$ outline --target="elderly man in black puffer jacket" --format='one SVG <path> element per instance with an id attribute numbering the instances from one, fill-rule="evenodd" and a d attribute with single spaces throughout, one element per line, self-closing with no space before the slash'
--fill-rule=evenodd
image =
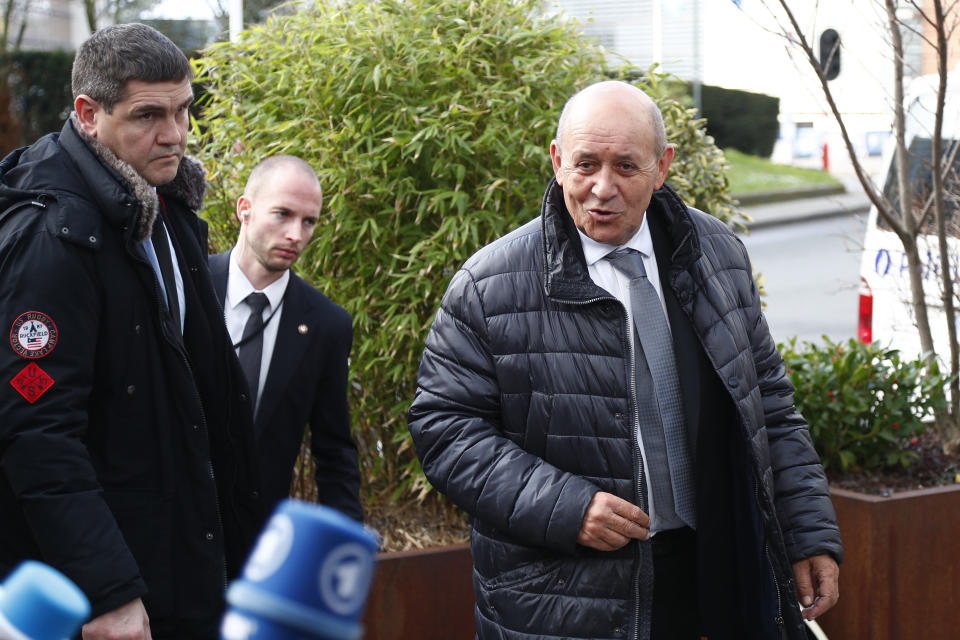
<path id="1" fill-rule="evenodd" d="M 825 477 L 804 421 L 793 406 L 792 389 L 763 316 L 748 257 L 741 242 L 718 220 L 687 206 L 664 182 L 673 155 L 657 107 L 639 88 L 608 81 L 580 91 L 565 107 L 551 151 L 556 177 L 547 187 L 540 217 L 477 252 L 453 277 L 427 339 L 408 423 L 427 478 L 471 515 L 478 638 L 804 638 L 803 617 L 814 618 L 836 603 L 842 547 Z M 640 313 L 666 313 L 675 361 L 695 509 L 691 522 L 671 523 L 665 501 L 650 504 L 650 469 L 667 464 L 644 434 L 639 381 L 649 370 L 631 321 L 631 282 L 603 257 L 623 245 L 640 251 L 663 308 L 647 307 Z"/>

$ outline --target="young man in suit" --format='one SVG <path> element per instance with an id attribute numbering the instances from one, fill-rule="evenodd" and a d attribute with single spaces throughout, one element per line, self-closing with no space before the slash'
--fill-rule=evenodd
<path id="1" fill-rule="evenodd" d="M 311 451 L 316 463 L 319 501 L 358 520 L 363 519 L 358 497 L 360 480 L 356 447 L 350 435 L 347 390 L 348 359 L 352 341 L 352 326 L 350 314 L 290 271 L 316 229 L 322 202 L 322 190 L 314 170 L 301 158 L 279 155 L 266 158 L 252 170 L 236 210 L 241 227 L 236 246 L 230 251 L 209 258 L 217 294 L 223 304 L 226 324 L 247 378 L 254 406 L 256 435 L 264 502 L 269 509 L 288 495 L 292 473 L 306 425 L 311 427 Z"/>

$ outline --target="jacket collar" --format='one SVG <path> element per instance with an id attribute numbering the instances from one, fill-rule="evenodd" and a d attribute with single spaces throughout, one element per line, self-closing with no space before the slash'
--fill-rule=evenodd
<path id="1" fill-rule="evenodd" d="M 585 299 L 610 296 L 604 290 L 594 284 L 589 274 L 580 239 L 572 218 L 566 207 L 562 189 L 552 178 L 544 194 L 541 210 L 544 267 L 543 276 L 545 289 L 550 296 L 560 298 Z M 674 283 L 676 274 L 691 267 L 701 255 L 700 241 L 695 232 L 693 220 L 681 198 L 665 183 L 662 188 L 654 192 L 647 213 L 654 225 L 664 225 L 670 238 L 673 250 L 669 260 L 669 281 Z"/>
<path id="2" fill-rule="evenodd" d="M 117 157 L 115 153 L 81 129 L 74 111 L 61 132 L 60 143 L 73 159 L 81 174 L 90 187 L 90 195 L 97 203 L 105 218 L 117 225 L 132 225 L 134 239 L 139 242 L 149 238 L 158 212 L 159 202 L 158 195 L 180 200 L 192 210 L 202 209 L 206 185 L 204 169 L 199 162 L 188 156 L 183 157 L 174 180 L 155 189 L 128 163 Z"/>

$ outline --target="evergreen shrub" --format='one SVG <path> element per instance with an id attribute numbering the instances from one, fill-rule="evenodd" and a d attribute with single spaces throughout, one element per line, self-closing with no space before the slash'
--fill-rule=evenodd
<path id="1" fill-rule="evenodd" d="M 4 132 L 0 137 L 0 155 L 4 155 L 15 148 L 33 143 L 40 137 L 53 131 L 59 132 L 66 117 L 72 109 L 71 72 L 74 53 L 61 51 L 22 51 L 4 54 L 0 58 L 0 91 L 4 94 L 0 102 L 8 101 L 7 108 L 0 109 L 0 131 Z"/>
<path id="2" fill-rule="evenodd" d="M 603 53 L 582 36 L 573 24 L 545 14 L 536 0 L 345 0 L 320 3 L 297 14 L 274 17 L 242 34 L 236 42 L 212 45 L 195 63 L 205 94 L 191 149 L 206 165 L 210 186 L 205 213 L 217 251 L 230 247 L 237 234 L 233 205 L 251 168 L 266 155 L 284 153 L 302 156 L 317 169 L 326 196 L 313 241 L 296 266 L 300 274 L 353 314 L 355 331 L 350 370 L 353 430 L 360 452 L 366 500 L 421 498 L 430 492 L 413 451 L 404 417 L 414 394 L 424 340 L 449 279 L 467 257 L 483 245 L 538 215 L 541 196 L 553 172 L 547 151 L 564 101 L 576 90 L 604 77 Z M 738 223 L 727 190 L 722 153 L 709 142 L 691 111 L 662 99 L 670 137 L 680 143 L 670 182 L 693 204 L 733 224 Z M 645 86 L 657 96 L 659 78 L 650 75 Z"/>
<path id="3" fill-rule="evenodd" d="M 855 339 L 836 344 L 825 337 L 823 345 L 806 342 L 798 349 L 795 338 L 779 346 L 789 376 L 796 390 L 796 406 L 808 423 L 815 446 L 826 469 L 836 471 L 858 470 L 870 472 L 893 466 L 908 466 L 916 454 L 908 447 L 925 430 L 925 421 L 931 421 L 935 411 L 947 407 L 945 391 L 949 376 L 941 373 L 936 361 L 928 362 L 922 357 L 912 360 L 902 360 L 897 350 L 881 348 L 878 343 L 864 344 Z"/>
<path id="4" fill-rule="evenodd" d="M 703 84 L 701 94 L 702 114 L 707 120 L 707 131 L 722 149 L 733 148 L 748 154 L 766 158 L 771 156 L 779 131 L 779 98 L 745 91 L 728 89 Z"/>

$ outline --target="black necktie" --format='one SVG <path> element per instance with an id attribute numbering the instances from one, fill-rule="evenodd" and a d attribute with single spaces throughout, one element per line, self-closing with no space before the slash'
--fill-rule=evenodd
<path id="1" fill-rule="evenodd" d="M 264 323 L 262 315 L 264 308 L 270 303 L 265 293 L 253 292 L 243 300 L 251 309 L 251 313 L 245 325 L 238 354 L 242 369 L 247 379 L 253 405 L 256 410 L 262 356 Z"/>
<path id="2" fill-rule="evenodd" d="M 177 333 L 181 333 L 180 309 L 173 264 L 168 237 L 162 218 L 158 216 L 154 224 L 151 239 L 158 261 L 163 281 L 163 285 L 166 293 L 167 307 Z"/>

